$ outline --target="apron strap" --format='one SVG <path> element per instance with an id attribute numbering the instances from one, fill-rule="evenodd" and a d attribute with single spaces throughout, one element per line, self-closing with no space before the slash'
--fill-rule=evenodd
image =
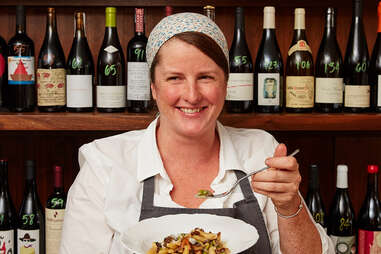
<path id="1" fill-rule="evenodd" d="M 144 209 L 151 209 L 153 208 L 154 200 L 154 190 L 155 186 L 154 181 L 155 176 L 152 176 L 144 180 L 143 188 L 142 207 Z"/>

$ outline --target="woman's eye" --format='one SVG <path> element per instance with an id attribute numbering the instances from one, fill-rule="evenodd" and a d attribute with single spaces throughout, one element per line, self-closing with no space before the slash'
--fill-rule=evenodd
<path id="1" fill-rule="evenodd" d="M 208 75 L 207 75 L 200 76 L 200 79 L 208 80 L 209 79 L 214 79 L 212 76 Z"/>
<path id="2" fill-rule="evenodd" d="M 168 81 L 179 80 L 179 77 L 177 76 L 172 76 L 167 79 Z"/>

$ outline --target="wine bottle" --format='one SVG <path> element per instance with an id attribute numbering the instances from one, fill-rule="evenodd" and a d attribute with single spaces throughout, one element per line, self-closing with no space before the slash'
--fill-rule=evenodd
<path id="1" fill-rule="evenodd" d="M 65 56 L 58 37 L 56 22 L 55 8 L 48 8 L 47 20 L 45 37 L 39 53 L 37 72 L 37 101 L 38 109 L 43 112 L 56 112 L 65 110 L 66 100 L 66 77 Z"/>
<path id="2" fill-rule="evenodd" d="M 144 8 L 135 8 L 135 35 L 129 42 L 127 46 L 127 79 L 128 77 L 127 86 L 127 108 L 128 112 L 139 113 L 146 113 L 150 111 L 151 107 L 151 95 L 150 86 L 149 69 L 146 58 L 146 51 L 147 37 L 145 36 L 144 13 Z"/>
<path id="3" fill-rule="evenodd" d="M 328 225 L 328 234 L 331 238 L 335 246 L 336 253 L 344 254 L 348 254 L 355 253 L 356 249 L 356 241 L 355 218 L 354 210 L 350 198 L 348 188 L 348 167 L 345 165 L 337 165 L 337 177 L 336 190 L 330 210 Z"/>
<path id="4" fill-rule="evenodd" d="M 75 12 L 75 31 L 73 43 L 69 54 L 66 73 L 67 89 L 67 110 L 70 112 L 88 112 L 93 111 L 93 95 L 94 73 L 94 65 L 92 55 L 87 40 L 85 30 L 85 23 L 86 21 L 84 12 Z"/>
<path id="5" fill-rule="evenodd" d="M 207 5 L 203 7 L 204 15 L 208 17 L 213 21 L 215 21 L 215 7 L 211 5 Z"/>
<path id="6" fill-rule="evenodd" d="M 370 86 L 368 81 L 369 55 L 362 18 L 362 0 L 353 0 L 353 14 L 351 27 L 344 62 L 344 81 L 345 85 L 344 94 L 344 110 L 347 112 L 354 112 L 352 113 L 368 111 L 370 106 Z"/>
<path id="7" fill-rule="evenodd" d="M 318 166 L 315 164 L 310 165 L 310 166 L 308 186 L 308 190 L 306 198 L 306 204 L 310 211 L 315 221 L 315 222 L 320 223 L 323 228 L 326 228 L 326 215 L 324 205 L 320 194 L 319 171 Z"/>
<path id="8" fill-rule="evenodd" d="M 378 14 L 378 28 L 376 41 L 374 45 L 370 63 L 369 80 L 369 84 L 371 84 L 371 104 L 372 110 L 377 112 L 381 112 L 381 2 L 379 2 L 377 10 Z"/>
<path id="9" fill-rule="evenodd" d="M 5 107 L 6 105 L 5 100 L 7 93 L 5 90 L 7 85 L 8 78 L 7 71 L 8 68 L 7 63 L 8 47 L 6 41 L 0 35 L 0 107 Z"/>
<path id="10" fill-rule="evenodd" d="M 254 107 L 255 111 L 264 113 L 281 112 L 283 103 L 283 90 L 284 70 L 284 66 L 281 53 L 277 42 L 275 30 L 275 8 L 271 6 L 264 7 L 263 31 L 262 38 L 256 59 L 254 71 L 254 87 L 256 88 L 254 92 Z"/>
<path id="11" fill-rule="evenodd" d="M 165 9 L 165 15 L 166 17 L 172 15 L 173 13 L 173 8 L 170 6 L 166 6 Z"/>
<path id="12" fill-rule="evenodd" d="M 63 171 L 61 166 L 54 166 L 53 170 L 54 178 L 54 189 L 52 194 L 48 198 L 46 207 L 45 211 L 46 231 L 46 254 L 58 254 L 61 240 L 62 229 L 63 225 L 64 215 L 66 204 L 66 195 L 64 191 L 63 182 Z"/>
<path id="13" fill-rule="evenodd" d="M 235 11 L 235 25 L 233 41 L 229 53 L 230 69 L 225 106 L 228 113 L 247 113 L 253 111 L 253 84 L 254 80 L 253 73 L 253 64 L 250 52 L 246 40 L 245 34 L 244 11 L 243 7 L 237 7 Z"/>
<path id="14" fill-rule="evenodd" d="M 287 55 L 286 74 L 286 112 L 311 112 L 314 106 L 314 69 L 312 52 L 306 38 L 305 27 L 305 10 L 302 8 L 295 8 L 295 22 L 293 39 Z"/>
<path id="15" fill-rule="evenodd" d="M 381 204 L 379 199 L 378 188 L 378 165 L 368 165 L 367 170 L 368 174 L 367 178 L 367 191 L 365 199 L 363 203 L 359 212 L 358 221 L 358 254 L 381 253 L 381 247 L 378 242 L 381 236 Z"/>
<path id="16" fill-rule="evenodd" d="M 0 253 L 8 254 L 9 253 L 15 253 L 16 225 L 17 217 L 15 209 L 10 193 L 8 183 L 8 161 L 3 159 L 0 162 Z"/>
<path id="17" fill-rule="evenodd" d="M 38 197 L 36 181 L 35 164 L 33 160 L 27 160 L 25 163 L 25 184 L 24 195 L 19 214 L 18 218 L 17 233 L 17 253 L 30 253 L 41 254 L 45 253 L 44 234 L 45 230 L 44 221 L 44 216 L 41 203 L 39 197 Z M 34 252 L 29 251 L 34 249 Z"/>
<path id="18" fill-rule="evenodd" d="M 34 111 L 35 107 L 35 62 L 34 43 L 26 34 L 26 22 L 24 6 L 17 5 L 16 8 L 16 34 L 9 40 L 8 45 L 8 84 L 7 88 L 8 106 L 10 111 L 19 112 L 27 112 Z"/>
<path id="19" fill-rule="evenodd" d="M 318 53 L 316 61 L 316 68 L 315 75 L 316 79 L 315 104 L 315 109 L 320 112 L 338 112 L 342 111 L 343 101 L 343 90 L 344 86 L 343 79 L 344 76 L 342 56 L 340 50 L 336 37 L 336 25 L 335 8 L 328 8 L 326 12 L 326 23 L 323 38 Z"/>
<path id="20" fill-rule="evenodd" d="M 96 100 L 97 100 L 97 110 L 101 112 L 124 112 L 126 105 L 126 79 L 124 54 L 119 41 L 116 24 L 116 8 L 112 7 L 106 7 L 106 25 L 104 39 L 98 55 L 97 74 Z"/>

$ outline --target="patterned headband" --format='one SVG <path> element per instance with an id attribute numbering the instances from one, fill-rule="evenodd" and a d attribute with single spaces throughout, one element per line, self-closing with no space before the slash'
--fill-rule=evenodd
<path id="1" fill-rule="evenodd" d="M 223 52 L 228 62 L 229 62 L 229 52 L 227 43 L 224 35 L 218 26 L 209 18 L 203 15 L 196 13 L 178 13 L 164 18 L 156 25 L 152 31 L 149 36 L 148 41 L 146 48 L 146 56 L 149 68 L 151 68 L 152 61 L 162 45 L 171 38 L 175 35 L 180 33 L 192 31 L 195 32 L 199 32 L 209 36 L 211 38 L 219 45 Z"/>

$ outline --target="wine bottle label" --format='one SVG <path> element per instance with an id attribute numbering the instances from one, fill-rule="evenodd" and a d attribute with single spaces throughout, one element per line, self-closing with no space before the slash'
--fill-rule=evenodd
<path id="1" fill-rule="evenodd" d="M 291 108 L 310 108 L 314 106 L 314 76 L 286 76 L 286 107 Z"/>
<path id="2" fill-rule="evenodd" d="M 366 254 L 381 253 L 381 232 L 379 231 L 370 231 L 359 229 L 358 236 L 358 254 Z"/>
<path id="3" fill-rule="evenodd" d="M 106 50 L 106 52 L 111 54 L 119 51 L 117 48 L 112 45 L 107 46 L 104 50 L 105 52 Z"/>
<path id="4" fill-rule="evenodd" d="M 335 247 L 335 251 L 336 253 L 345 254 L 355 254 L 356 252 L 356 244 L 355 246 L 356 237 L 354 236 L 338 236 L 330 235 L 330 237 L 332 240 Z"/>
<path id="5" fill-rule="evenodd" d="M 360 107 L 365 108 L 370 106 L 370 86 L 368 85 L 345 85 L 345 90 L 344 95 L 345 93 L 344 106 L 347 107 Z"/>
<path id="6" fill-rule="evenodd" d="M 79 108 L 92 107 L 93 105 L 93 79 L 92 75 L 67 75 L 67 107 Z"/>
<path id="7" fill-rule="evenodd" d="M 39 229 L 33 230 L 27 230 L 17 229 L 17 246 L 18 252 L 16 253 L 23 254 L 41 254 L 39 248 L 40 242 L 39 244 L 40 238 L 39 239 L 40 231 Z"/>
<path id="8" fill-rule="evenodd" d="M 377 88 L 377 107 L 381 107 L 381 75 L 378 75 L 377 86 L 378 90 Z"/>
<path id="9" fill-rule="evenodd" d="M 66 89 L 65 85 L 66 81 L 66 75 L 65 77 L 66 70 L 63 68 L 59 68 L 57 69 L 37 69 L 37 94 L 38 106 L 62 106 L 66 104 Z"/>
<path id="10" fill-rule="evenodd" d="M 289 49 L 288 54 L 290 57 L 294 52 L 299 51 L 307 51 L 311 53 L 312 54 L 311 48 L 310 47 L 305 40 L 299 40 L 298 42 Z"/>
<path id="11" fill-rule="evenodd" d="M 253 100 L 253 82 L 254 80 L 253 73 L 230 73 L 227 87 L 227 91 L 226 100 L 235 101 L 242 101 Z"/>
<path id="12" fill-rule="evenodd" d="M 64 214 L 65 210 L 63 209 L 50 209 L 46 208 L 45 210 L 46 224 L 46 253 L 49 254 L 59 254 L 59 250 L 63 225 L 64 219 Z"/>
<path id="13" fill-rule="evenodd" d="M 34 57 L 21 57 L 12 56 L 8 57 L 8 84 L 11 85 L 27 85 L 34 84 L 35 82 L 35 78 Z"/>
<path id="14" fill-rule="evenodd" d="M 4 231 L 0 231 L 0 253 L 3 254 L 11 254 L 15 253 L 14 246 L 14 230 L 8 230 Z"/>
<path id="15" fill-rule="evenodd" d="M 150 100 L 150 85 L 149 70 L 147 62 L 128 62 L 128 69 L 127 98 L 129 100 L 146 100 L 146 101 Z"/>
<path id="16" fill-rule="evenodd" d="M 343 90 L 344 86 L 343 79 L 341 78 L 316 78 L 316 103 L 343 103 Z"/>
<path id="17" fill-rule="evenodd" d="M 258 105 L 263 106 L 279 106 L 280 104 L 280 74 L 278 73 L 259 73 L 258 76 Z"/>
<path id="18" fill-rule="evenodd" d="M 96 91 L 97 107 L 102 108 L 121 108 L 126 106 L 126 86 L 96 86 Z"/>

